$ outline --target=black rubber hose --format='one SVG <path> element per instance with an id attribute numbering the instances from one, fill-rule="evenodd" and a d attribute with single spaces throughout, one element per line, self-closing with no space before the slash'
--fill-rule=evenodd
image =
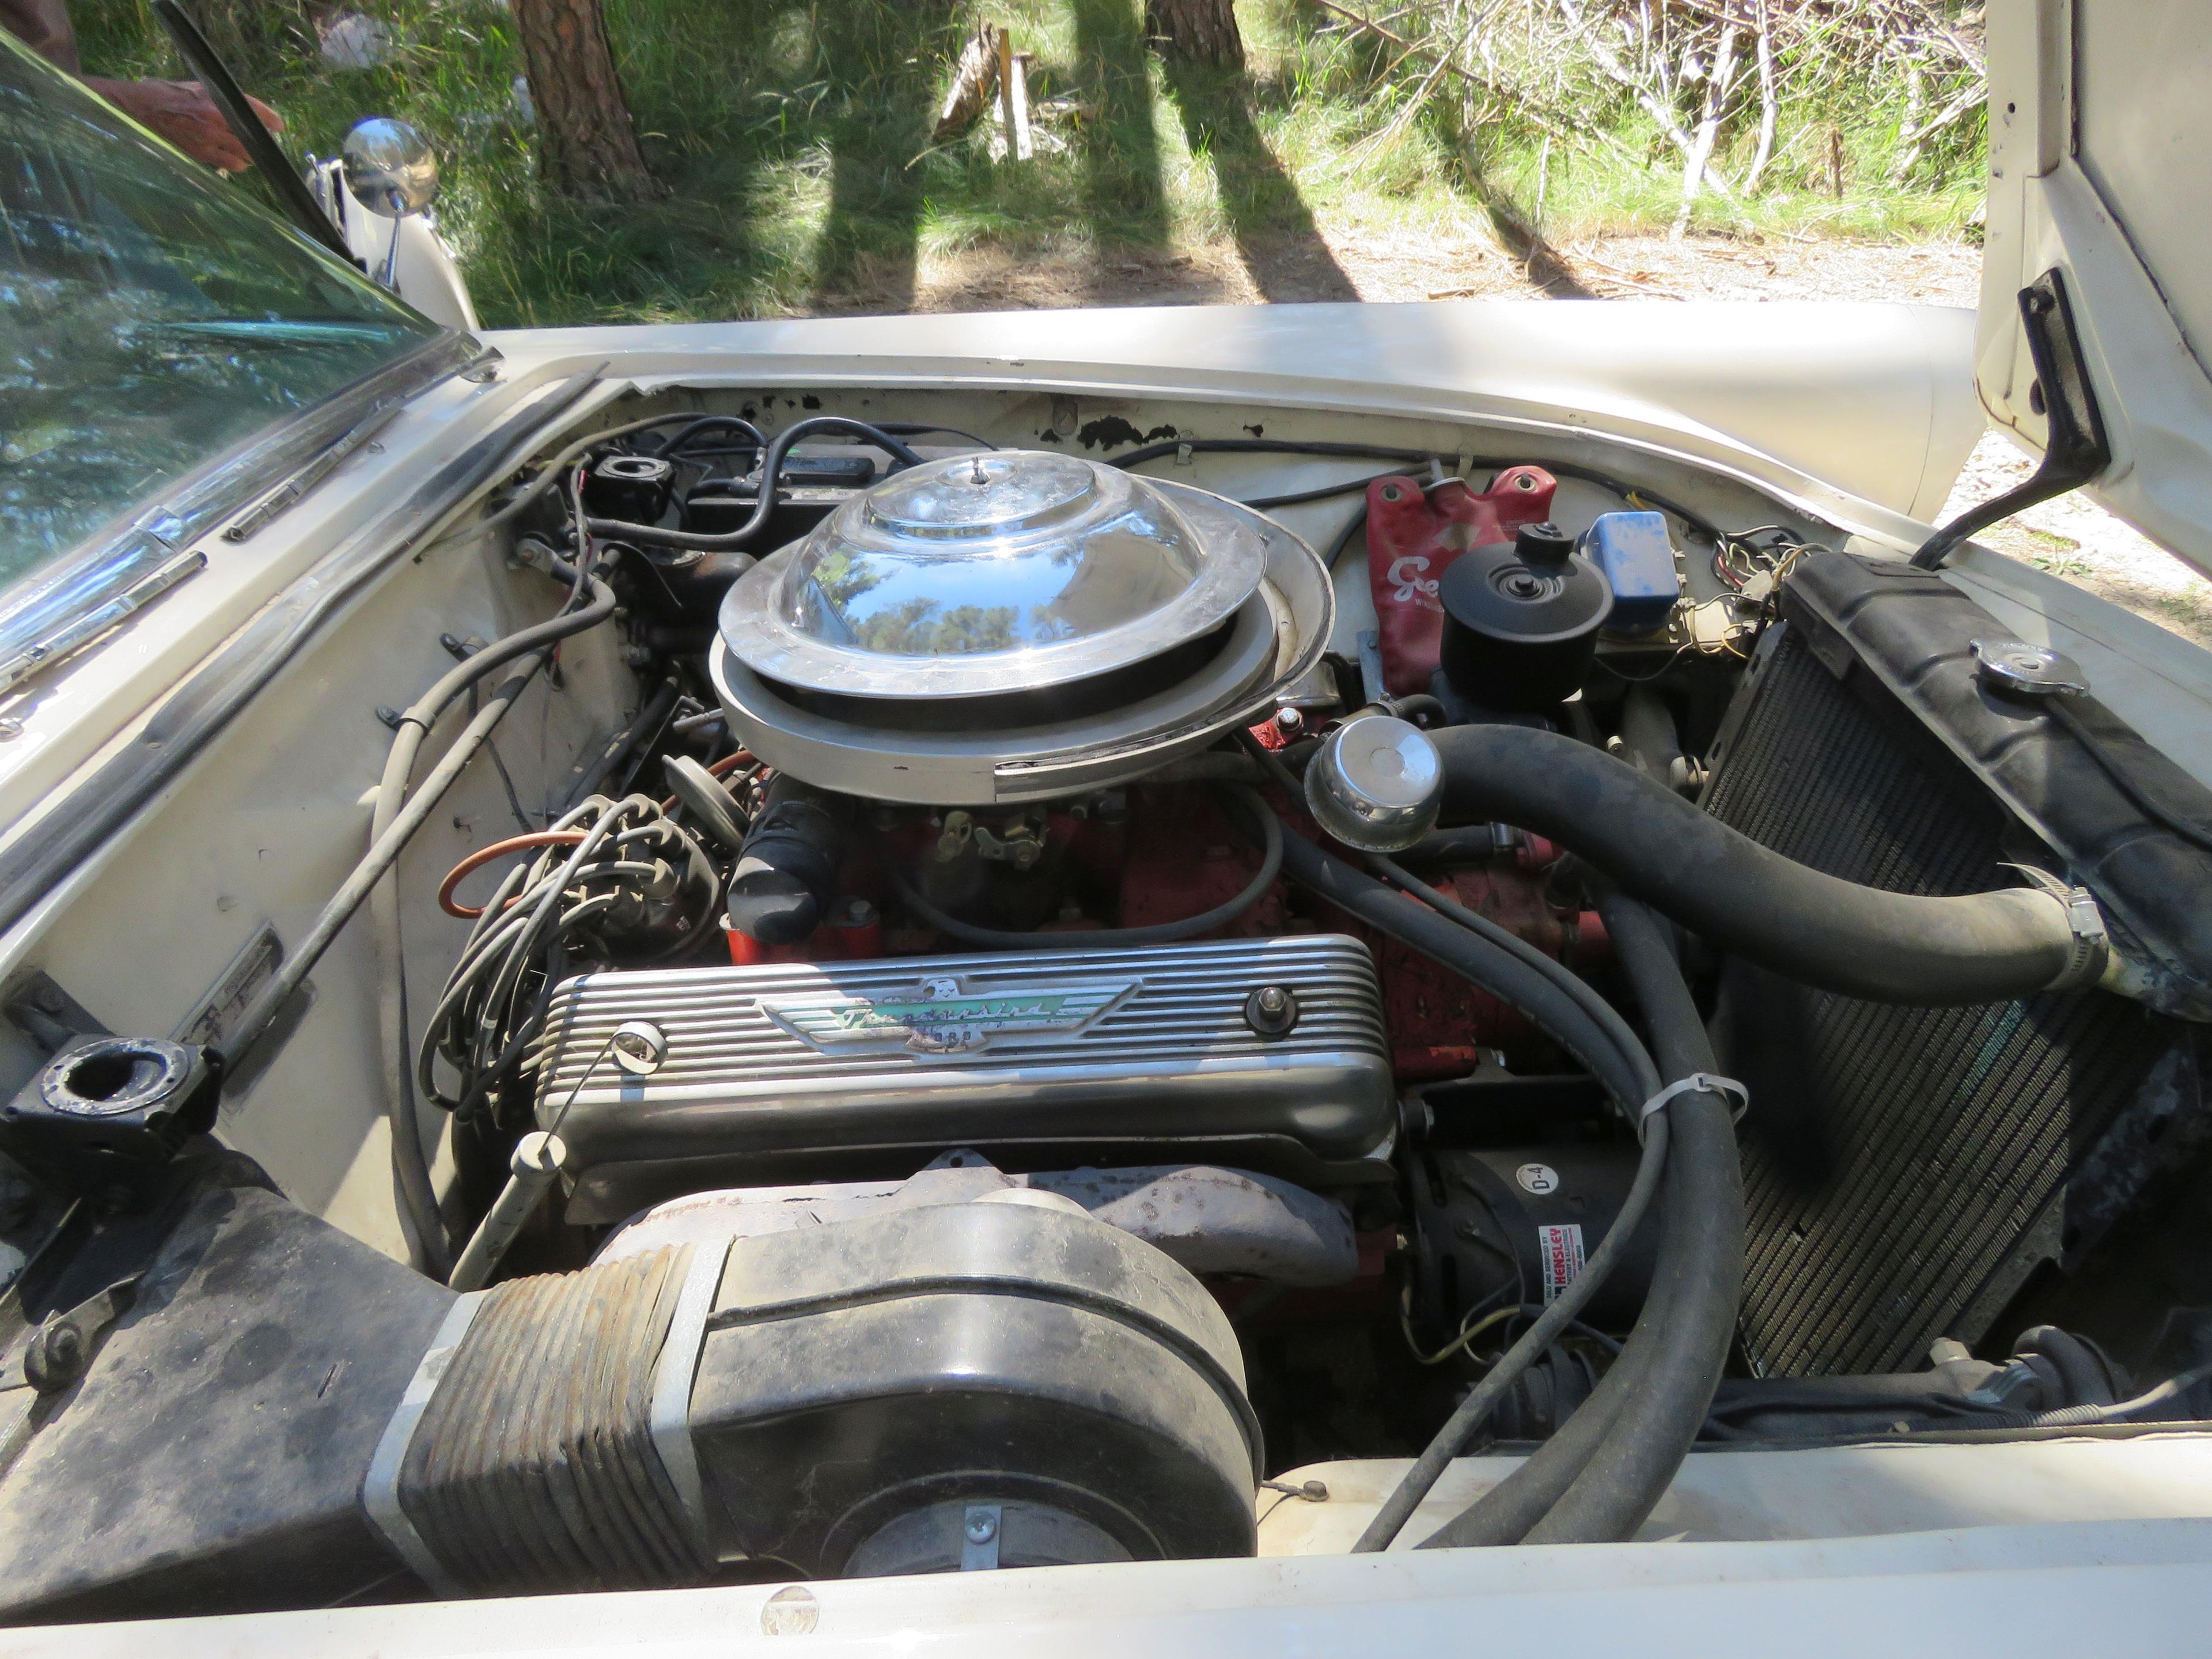
<path id="1" fill-rule="evenodd" d="M 1662 1198 L 1662 1231 L 1651 1290 L 1622 1353 L 1582 1406 L 1522 1465 L 1421 1544 L 1419 1548 L 1502 1546 L 1528 1539 L 1607 1449 L 1627 1436 L 1649 1432 L 1640 1415 L 1682 1366 L 1674 1355 L 1685 1337 L 1702 1339 L 1712 1367 L 1700 1404 L 1667 1479 L 1701 1425 L 1725 1356 L 1740 1291 L 1742 1231 L 1741 1180 L 1728 1110 L 1708 1095 L 1678 1095 L 1666 1110 L 1679 1135 Z M 1714 1067 L 1710 1047 L 1677 968 L 1663 925 L 1650 911 L 1615 894 L 1601 897 L 1599 905 L 1650 1027 L 1661 1069 L 1671 1081 Z"/>
<path id="2" fill-rule="evenodd" d="M 744 417 L 732 415 L 711 414 L 694 417 L 663 441 L 654 453 L 663 459 L 679 459 L 692 438 L 703 432 L 721 428 L 735 429 L 755 452 L 767 447 L 769 441 L 756 424 Z"/>
<path id="3" fill-rule="evenodd" d="M 1431 733 L 1443 762 L 1445 817 L 1499 819 L 1557 841 L 1640 899 L 1719 946 L 1795 981 L 1852 997 L 1926 1007 L 2012 1000 L 2045 988 L 2094 981 L 2106 953 L 2075 934 L 2067 905 L 2056 895 L 2031 887 L 1956 896 L 1916 896 L 1867 887 L 1817 872 L 1752 842 L 1626 763 L 1556 732 L 1507 726 L 1461 726 Z"/>
<path id="4" fill-rule="evenodd" d="M 1364 492 L 1370 484 L 1383 478 L 1401 476 L 1395 473 L 1369 475 L 1280 495 L 1255 498 L 1242 503 L 1255 511 L 1266 511 Z"/>
<path id="5" fill-rule="evenodd" d="M 2079 1338 L 2058 1328 L 2043 1324 L 2023 1332 L 2014 1344 L 2016 1353 L 2038 1355 L 2049 1361 L 2057 1370 L 2069 1405 L 2112 1405 L 2118 1397 L 2097 1355 Z"/>
<path id="6" fill-rule="evenodd" d="M 1650 1121 L 1637 1173 L 1612 1226 L 1583 1267 L 1462 1400 L 1384 1502 L 1353 1547 L 1353 1553 L 1384 1551 L 1472 1435 L 1525 1371 L 1569 1328 L 1628 1249 L 1668 1165 L 1669 1127 L 1662 1113 Z"/>
<path id="7" fill-rule="evenodd" d="M 477 651 L 444 676 L 402 715 L 386 762 L 372 816 L 370 846 L 303 939 L 242 1015 L 224 1048 L 226 1062 L 234 1066 L 258 1042 L 360 905 L 380 887 L 408 842 L 490 735 L 558 641 L 596 626 L 614 613 L 617 598 L 606 585 L 591 578 L 578 589 L 589 601 Z M 447 1258 L 447 1248 L 404 1079 L 404 1057 L 396 1089 L 389 1063 L 386 1069 L 396 1200 L 415 1264 L 426 1272 L 440 1272 Z M 472 685 L 505 665 L 526 655 L 532 659 L 485 703 L 410 798 L 402 801 L 421 744 L 441 713 Z M 381 1029 L 391 1041 L 404 1042 L 405 1007 L 398 981 L 398 907 L 396 891 L 374 910 Z"/>
<path id="8" fill-rule="evenodd" d="M 1613 1101 L 1632 1115 L 1658 1088 L 1657 1074 L 1649 1056 L 1630 1035 L 1626 1052 L 1615 1033 L 1599 1024 L 1577 1000 L 1548 975 L 1440 914 L 1338 860 L 1298 836 L 1285 837 L 1282 870 L 1291 881 L 1461 975 L 1527 1016 L 1597 1079 Z"/>
<path id="9" fill-rule="evenodd" d="M 1223 786 L 1254 818 L 1264 848 L 1261 865 L 1248 884 L 1231 899 L 1194 916 L 1137 927 L 1070 931 L 1014 931 L 988 928 L 956 919 L 929 902 L 895 866 L 885 866 L 889 881 L 902 902 L 923 922 L 966 944 L 997 950 L 1058 950 L 1158 945 L 1193 938 L 1229 923 L 1256 904 L 1273 884 L 1284 866 L 1285 839 L 1278 819 L 1255 792 L 1246 786 L 1231 783 Z"/>
<path id="10" fill-rule="evenodd" d="M 803 419 L 777 434 L 763 456 L 756 507 L 743 524 L 727 532 L 708 534 L 611 520 L 586 519 L 584 526 L 592 535 L 614 538 L 636 546 L 656 545 L 713 550 L 742 548 L 759 535 L 777 507 L 776 483 L 784 459 L 793 446 L 803 438 L 830 433 L 861 437 L 907 466 L 919 465 L 922 458 L 899 439 L 866 423 L 831 415 Z"/>
<path id="11" fill-rule="evenodd" d="M 278 1010 L 301 982 L 458 775 L 457 757 L 463 760 L 484 741 L 509 703 L 495 700 L 465 732 L 466 751 L 458 741 L 429 781 L 394 816 L 325 908 L 306 936 L 244 1012 L 225 1045 L 225 1059 L 232 1066 L 251 1050 Z M 402 714 L 379 794 L 403 789 L 422 738 L 440 712 L 473 684 L 507 663 L 594 626 L 613 614 L 617 601 L 612 591 L 595 578 L 589 580 L 591 603 L 507 636 L 465 659 Z"/>
<path id="12" fill-rule="evenodd" d="M 1624 1054 L 1634 1052 L 1641 1046 L 1625 1020 L 1587 981 L 1508 929 L 1461 904 L 1439 890 L 1424 882 L 1385 855 L 1370 854 L 1370 863 L 1379 874 L 1450 920 L 1509 954 L 1559 987 Z M 1645 1095 L 1656 1091 L 1658 1079 L 1654 1075 Z"/>
<path id="13" fill-rule="evenodd" d="M 1704 1424 L 1732 1344 L 1742 1286 L 1745 1219 L 1741 1174 L 1730 1104 L 1713 1093 L 1686 1091 L 1665 1109 L 1674 1136 L 1657 1275 L 1673 1281 L 1666 1323 L 1637 1334 L 1653 1343 L 1635 1388 L 1580 1475 L 1523 1540 L 1531 1544 L 1621 1540 L 1632 1536 L 1663 1496 Z M 1664 1072 L 1673 1080 L 1716 1068 L 1714 1055 L 1661 919 L 1639 904 L 1613 897 L 1600 905 L 1623 970 L 1637 991 Z"/>

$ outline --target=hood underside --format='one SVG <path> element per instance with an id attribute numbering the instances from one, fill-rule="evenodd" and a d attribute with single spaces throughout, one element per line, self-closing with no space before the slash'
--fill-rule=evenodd
<path id="1" fill-rule="evenodd" d="M 1990 181 L 1977 363 L 1977 388 L 1992 421 L 2039 452 L 2048 428 L 2016 296 L 2053 268 L 2062 272 L 2113 458 L 2092 493 L 2199 570 L 2212 570 L 2212 294 L 2203 279 L 2212 249 L 2212 154 L 2203 90 L 2212 75 L 2212 37 L 2194 0 L 2000 0 L 1988 8 Z"/>

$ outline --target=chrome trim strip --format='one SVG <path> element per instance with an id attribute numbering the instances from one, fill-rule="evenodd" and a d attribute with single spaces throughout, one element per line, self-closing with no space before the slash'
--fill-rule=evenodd
<path id="1" fill-rule="evenodd" d="M 516 447 L 568 413 L 599 383 L 599 366 L 557 384 L 551 397 L 537 399 L 441 467 L 392 512 L 352 537 L 287 587 L 208 664 L 164 699 L 131 740 L 74 791 L 50 800 L 30 823 L 39 833 L 21 834 L 0 854 L 0 931 L 12 927 L 82 860 L 183 769 L 282 669 L 320 627 L 366 585 L 412 551 L 464 496 L 517 463 Z"/>
<path id="2" fill-rule="evenodd" d="M 197 548 L 158 565 L 106 600 L 57 623 L 51 631 L 34 636 L 10 656 L 0 659 L 0 691 L 9 690 L 33 675 L 64 660 L 185 579 L 204 571 L 208 562 L 205 552 Z"/>
<path id="3" fill-rule="evenodd" d="M 471 335 L 450 330 L 429 339 L 324 403 L 167 487 L 158 501 L 131 511 L 108 532 L 81 544 L 0 604 L 0 690 L 69 653 L 52 644 L 167 565 L 180 550 L 270 487 L 271 477 L 299 469 L 380 404 L 406 398 L 484 357 L 489 349 Z M 43 641 L 48 642 L 43 654 L 23 662 Z"/>

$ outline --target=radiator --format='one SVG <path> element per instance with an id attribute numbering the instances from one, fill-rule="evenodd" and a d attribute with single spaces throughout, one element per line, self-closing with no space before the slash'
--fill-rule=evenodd
<path id="1" fill-rule="evenodd" d="M 1755 1374 L 1785 1376 L 1916 1370 L 1939 1336 L 1978 1343 L 2045 1263 L 2070 1263 L 2111 1221 L 2109 1192 L 2091 1192 L 2100 1146 L 2146 1093 L 2172 1044 L 2171 1025 L 2100 991 L 2047 994 L 2023 1001 L 1946 1010 L 1884 1006 L 1811 990 L 1735 964 L 1726 970 L 1717 1028 L 1726 1063 L 1753 1089 L 1743 1145 L 1749 1229 L 1741 1340 Z M 1947 896 L 2008 884 L 2004 862 L 2021 855 L 2008 817 L 1960 761 L 1862 670 L 1839 680 L 1793 625 L 1771 635 L 1719 744 L 1704 804 L 1720 819 L 1778 852 L 1836 877 L 1901 892 Z"/>

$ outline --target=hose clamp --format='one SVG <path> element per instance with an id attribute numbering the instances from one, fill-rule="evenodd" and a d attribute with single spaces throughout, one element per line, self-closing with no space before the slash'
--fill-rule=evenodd
<path id="1" fill-rule="evenodd" d="M 2027 877 L 2032 886 L 2054 898 L 2063 908 L 2071 939 L 2071 950 L 2067 962 L 2043 988 L 2057 990 L 2096 982 L 2102 977 L 2111 953 L 2110 936 L 2094 895 L 2085 887 L 2071 886 L 2050 872 L 2026 865 L 2011 866 Z"/>
<path id="2" fill-rule="evenodd" d="M 1676 1097 L 1691 1093 L 1716 1095 L 1731 1101 L 1731 1122 L 1740 1123 L 1748 1109 L 1749 1097 L 1747 1087 L 1738 1080 L 1709 1073 L 1695 1072 L 1665 1087 L 1645 1102 L 1638 1113 L 1636 1126 L 1639 1142 L 1644 1139 L 1645 1125 L 1656 1113 L 1664 1109 Z"/>

